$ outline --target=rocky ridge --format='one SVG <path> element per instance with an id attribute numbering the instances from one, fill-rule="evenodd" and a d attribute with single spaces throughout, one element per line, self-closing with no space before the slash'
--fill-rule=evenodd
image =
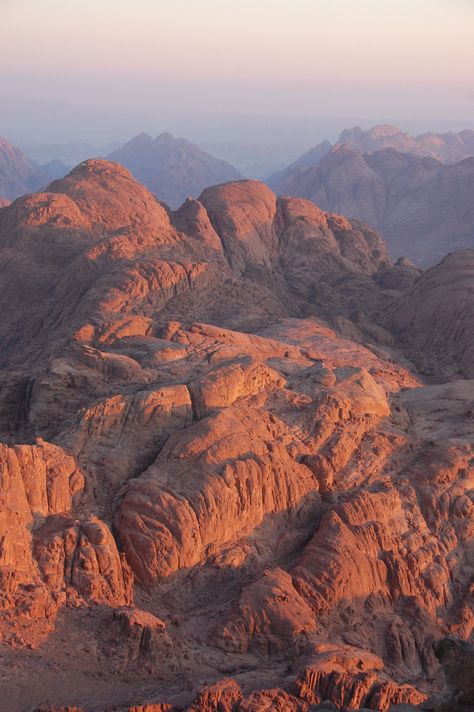
<path id="1" fill-rule="evenodd" d="M 161 204 L 123 168 L 107 161 L 86 161 L 44 192 L 21 198 L 0 211 L 0 298 L 3 302 L 0 402 L 0 584 L 2 653 L 8 663 L 1 682 L 15 712 L 45 703 L 87 710 L 311 710 L 326 701 L 345 711 L 365 707 L 385 712 L 394 704 L 417 705 L 430 697 L 439 668 L 432 643 L 448 633 L 469 640 L 474 622 L 472 599 L 473 384 L 469 361 L 473 335 L 469 299 L 474 267 L 471 252 L 457 253 L 423 274 L 405 262 L 392 263 L 380 235 L 364 225 L 324 211 L 302 198 L 278 198 L 260 182 L 244 181 L 211 187 L 173 212 Z"/>
<path id="2" fill-rule="evenodd" d="M 466 129 L 456 133 L 452 131 L 444 133 L 426 132 L 416 136 L 411 135 L 394 126 L 387 124 L 375 126 L 368 130 L 362 130 L 359 126 L 341 132 L 338 143 L 351 145 L 366 153 L 375 152 L 382 149 L 391 148 L 403 153 L 410 153 L 435 159 L 444 163 L 456 163 L 474 155 L 474 130 Z"/>

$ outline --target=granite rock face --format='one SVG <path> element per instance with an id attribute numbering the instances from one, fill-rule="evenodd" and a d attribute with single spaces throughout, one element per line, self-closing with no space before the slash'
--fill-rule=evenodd
<path id="1" fill-rule="evenodd" d="M 469 369 L 472 341 L 470 253 L 457 253 L 423 274 L 404 260 L 393 265 L 381 237 L 371 228 L 324 211 L 302 198 L 278 198 L 261 182 L 243 181 L 215 186 L 171 213 L 121 166 L 96 160 L 83 163 L 44 192 L 21 198 L 0 211 L 0 337 L 0 638 L 7 666 L 0 681 L 16 712 L 46 704 L 72 709 L 286 711 L 309 712 L 319 708 L 389 710 L 391 705 L 425 705 L 436 696 L 439 666 L 432 643 L 448 635 L 469 641 L 474 627 L 472 576 L 474 425 L 474 376 Z M 460 695 L 462 679 L 448 673 L 449 695 Z"/>

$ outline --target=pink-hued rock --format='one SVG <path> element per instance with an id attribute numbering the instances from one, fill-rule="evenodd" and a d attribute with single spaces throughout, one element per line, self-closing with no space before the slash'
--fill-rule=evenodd
<path id="1" fill-rule="evenodd" d="M 472 569 L 474 449 L 474 381 L 467 380 L 472 341 L 470 252 L 451 256 L 424 274 L 403 261 L 392 265 L 382 239 L 371 229 L 298 198 L 278 198 L 260 182 L 246 181 L 211 187 L 176 211 L 170 212 L 122 168 L 108 161 L 86 161 L 43 193 L 24 197 L 0 211 L 0 531 L 0 636 L 6 665 L 0 687 L 13 712 L 33 709 L 41 702 L 85 709 L 228 710 L 234 712 L 309 712 L 327 700 L 341 711 L 368 708 L 384 712 L 394 703 L 415 705 L 436 690 L 439 668 L 432 642 L 449 634 L 467 641 L 474 630 Z"/>
<path id="2" fill-rule="evenodd" d="M 0 536 L 2 543 L 0 551 L 0 567 L 12 567 L 15 571 L 15 578 L 19 583 L 37 579 L 37 571 L 31 549 L 31 532 L 51 516 L 70 512 L 81 495 L 84 485 L 84 477 L 75 460 L 60 448 L 49 443 L 40 441 L 37 445 L 0 446 Z"/>
<path id="3" fill-rule="evenodd" d="M 34 553 L 43 579 L 50 589 L 54 591 L 64 590 L 71 596 L 78 596 L 93 603 L 115 606 L 131 604 L 133 593 L 133 579 L 127 562 L 118 552 L 114 538 L 106 525 L 94 516 L 83 522 L 64 519 L 54 519 L 43 527 L 35 536 Z"/>

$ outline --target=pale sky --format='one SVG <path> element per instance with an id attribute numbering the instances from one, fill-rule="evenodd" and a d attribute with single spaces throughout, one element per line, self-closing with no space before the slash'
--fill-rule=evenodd
<path id="1" fill-rule="evenodd" d="M 165 0 L 0 0 L 2 26 L 1 67 L 12 72 L 68 72 L 72 75 L 133 76 L 155 78 L 188 78 L 300 81 L 336 80 L 369 81 L 473 81 L 474 37 L 474 1 L 464 0 Z"/>
<path id="2" fill-rule="evenodd" d="M 57 100 L 79 105 L 132 106 L 144 109 L 164 104 L 170 112 L 211 112 L 272 113 L 296 115 L 382 115 L 393 118 L 474 120 L 474 0 L 0 0 L 2 39 L 0 46 L 0 96 Z"/>

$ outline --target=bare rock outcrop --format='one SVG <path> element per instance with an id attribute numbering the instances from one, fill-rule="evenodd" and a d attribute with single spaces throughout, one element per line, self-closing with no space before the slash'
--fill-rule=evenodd
<path id="1" fill-rule="evenodd" d="M 285 380 L 280 374 L 263 363 L 246 358 L 239 360 L 235 360 L 229 364 L 223 363 L 204 377 L 192 383 L 190 387 L 193 398 L 193 407 L 197 417 L 202 418 L 210 414 L 214 409 L 230 406 L 240 399 L 255 395 L 265 389 L 278 389 L 285 385 Z"/>
<path id="2" fill-rule="evenodd" d="M 174 709 L 313 712 L 315 706 L 386 711 L 394 704 L 417 705 L 437 693 L 438 664 L 432 642 L 450 634 L 468 641 L 473 630 L 472 586 L 474 395 L 469 364 L 471 343 L 469 253 L 450 256 L 438 267 L 423 273 L 405 261 L 392 264 L 382 239 L 370 228 L 297 198 L 279 198 L 255 180 L 215 186 L 172 213 L 122 168 L 108 161 L 87 161 L 43 193 L 21 198 L 0 212 L 0 340 L 0 582 L 1 684 L 15 712 L 47 700 L 61 706 Z M 457 696 L 461 685 L 451 677 L 450 687 Z"/>
<path id="3" fill-rule="evenodd" d="M 133 578 L 125 558 L 118 551 L 115 541 L 107 525 L 94 516 L 82 522 L 60 518 L 55 518 L 44 526 L 36 535 L 34 545 L 34 552 L 42 577 L 50 590 L 57 591 L 65 590 L 70 597 L 82 599 L 93 603 L 119 606 L 131 604 L 133 595 Z"/>
<path id="4" fill-rule="evenodd" d="M 268 516 L 268 537 L 275 539 L 291 520 L 301 521 L 310 516 L 319 499 L 317 482 L 309 469 L 291 457 L 292 438 L 278 419 L 244 407 L 235 406 L 224 409 L 190 427 L 183 436 L 172 436 L 153 465 L 137 479 L 132 481 L 115 519 L 115 525 L 124 549 L 137 577 L 146 585 L 179 569 L 194 565 L 225 545 L 229 545 L 265 523 Z"/>
<path id="5" fill-rule="evenodd" d="M 240 704 L 243 698 L 243 693 L 238 683 L 232 679 L 223 679 L 217 683 L 206 687 L 200 690 L 195 700 L 188 708 L 189 712 L 232 712 L 236 709 L 240 709 Z"/>
<path id="6" fill-rule="evenodd" d="M 422 370 L 437 379 L 445 373 L 452 379 L 458 374 L 465 378 L 474 378 L 474 329 L 472 321 L 474 298 L 471 287 L 474 273 L 474 250 L 463 250 L 449 255 L 438 265 L 426 271 L 407 294 L 394 308 L 389 318 L 391 328 L 395 330 L 410 356 Z"/>
<path id="7" fill-rule="evenodd" d="M 0 566 L 14 568 L 16 581 L 21 583 L 37 579 L 37 571 L 31 550 L 31 532 L 41 526 L 48 517 L 70 512 L 81 495 L 84 485 L 84 477 L 75 460 L 60 448 L 46 442 L 40 442 L 36 445 L 0 446 L 1 489 L 0 494 L 0 531 L 1 545 Z"/>

